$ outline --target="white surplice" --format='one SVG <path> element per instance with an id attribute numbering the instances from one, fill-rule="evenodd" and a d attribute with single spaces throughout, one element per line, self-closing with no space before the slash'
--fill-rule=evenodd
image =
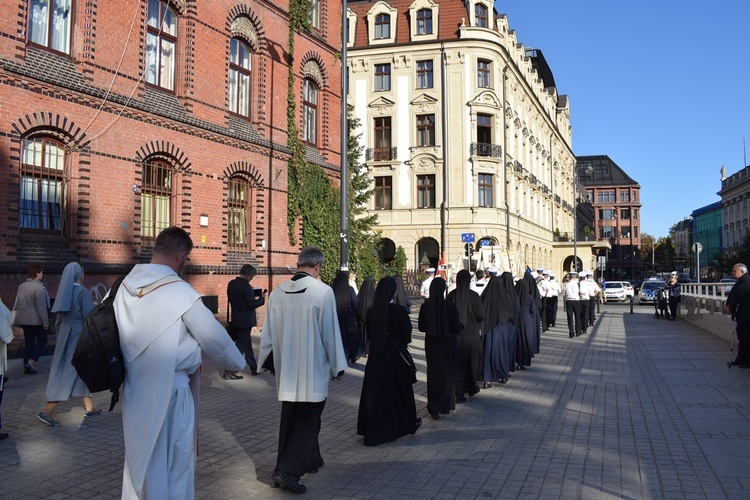
<path id="1" fill-rule="evenodd" d="M 197 370 L 202 361 L 201 352 L 205 353 L 221 368 L 236 370 L 244 369 L 245 361 L 224 328 L 203 304 L 198 293 L 187 283 L 181 280 L 170 267 L 156 264 L 141 264 L 135 266 L 122 283 L 114 302 L 126 372 L 122 398 L 125 457 L 122 498 L 159 498 L 190 499 L 194 497 L 194 477 L 196 430 L 199 379 Z"/>
<path id="2" fill-rule="evenodd" d="M 335 299 L 332 288 L 313 277 L 307 276 L 300 279 L 285 281 L 269 295 L 261 339 L 258 365 L 262 366 L 269 354 L 273 353 L 278 400 L 290 402 L 321 402 L 327 398 L 330 378 L 346 369 L 348 365 L 340 334 Z"/>

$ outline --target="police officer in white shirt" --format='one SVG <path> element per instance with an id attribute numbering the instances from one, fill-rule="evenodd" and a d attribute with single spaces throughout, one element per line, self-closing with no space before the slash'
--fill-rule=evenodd
<path id="1" fill-rule="evenodd" d="M 594 279 L 592 273 L 588 272 L 587 274 L 587 278 L 584 283 L 589 291 L 590 297 L 590 304 L 588 316 L 584 318 L 584 323 L 586 323 L 590 326 L 593 327 L 596 318 L 595 315 L 596 311 L 595 307 L 601 293 L 601 289 Z"/>
<path id="2" fill-rule="evenodd" d="M 581 290 L 577 272 L 572 271 L 568 273 L 569 281 L 565 284 L 563 292 L 569 333 L 569 337 L 580 336 L 582 331 L 581 324 Z"/>
<path id="3" fill-rule="evenodd" d="M 581 293 L 580 295 L 581 305 L 581 325 L 582 333 L 586 335 L 589 324 L 589 316 L 591 301 L 592 291 L 588 284 L 586 278 L 588 275 L 588 271 L 583 271 L 579 273 L 579 285 Z"/>
<path id="4" fill-rule="evenodd" d="M 541 269 L 537 271 L 537 285 L 540 296 L 542 302 L 542 306 L 540 311 L 540 315 L 542 326 L 542 332 L 546 332 L 549 328 L 548 314 L 549 302 L 547 298 L 548 290 L 548 272 Z"/>
<path id="5" fill-rule="evenodd" d="M 422 284 L 420 290 L 420 294 L 425 300 L 429 298 L 429 294 L 430 286 L 434 278 L 435 274 L 435 268 L 429 268 L 425 271 L 428 277 Z"/>
<path id="6" fill-rule="evenodd" d="M 547 297 L 548 303 L 547 309 L 548 325 L 554 327 L 556 323 L 557 310 L 558 306 L 558 300 L 561 290 L 559 283 L 555 279 L 554 274 L 550 271 L 548 271 Z"/>

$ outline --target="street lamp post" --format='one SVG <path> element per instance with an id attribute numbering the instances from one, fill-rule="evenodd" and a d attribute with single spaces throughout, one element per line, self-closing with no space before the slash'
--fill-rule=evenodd
<path id="1" fill-rule="evenodd" d="M 342 39 L 341 62 L 342 67 L 341 82 L 341 160 L 340 187 L 340 269 L 344 271 L 348 270 L 348 150 L 348 112 L 347 89 L 347 47 L 348 43 L 347 14 L 348 7 L 347 0 L 343 0 L 342 25 Z"/>

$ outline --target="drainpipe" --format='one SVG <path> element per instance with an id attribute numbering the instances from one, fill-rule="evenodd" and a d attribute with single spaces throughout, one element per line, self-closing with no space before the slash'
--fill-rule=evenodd
<path id="1" fill-rule="evenodd" d="M 446 226 L 448 195 L 448 137 L 447 104 L 447 76 L 446 71 L 447 63 L 443 41 L 441 43 L 441 111 L 442 115 L 441 119 L 442 125 L 442 154 L 443 160 L 442 177 L 443 199 L 441 203 L 440 211 L 441 233 L 440 237 L 441 257 L 441 262 L 445 263 L 446 255 L 446 242 L 447 238 L 446 234 L 447 230 Z"/>
<path id="2" fill-rule="evenodd" d="M 507 128 L 505 124 L 506 117 L 505 108 L 507 104 L 506 95 L 506 74 L 508 66 L 507 62 L 503 69 L 501 78 L 502 80 L 502 97 L 503 103 L 502 110 L 503 114 L 502 137 L 503 142 L 502 149 L 502 168 L 504 179 L 505 201 L 506 223 L 506 247 L 508 256 L 510 256 L 510 231 L 509 186 L 509 182 L 505 158 L 507 154 Z M 509 266 L 511 264 L 509 259 Z"/>

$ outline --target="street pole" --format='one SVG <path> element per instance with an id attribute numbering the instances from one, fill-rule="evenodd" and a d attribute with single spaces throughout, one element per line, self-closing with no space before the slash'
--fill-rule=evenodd
<path id="1" fill-rule="evenodd" d="M 341 156 L 340 192 L 341 196 L 340 219 L 340 268 L 343 272 L 348 270 L 348 117 L 347 90 L 347 48 L 348 42 L 347 17 L 347 0 L 343 0 L 342 25 L 342 39 L 341 62 L 342 67 L 341 84 Z"/>

